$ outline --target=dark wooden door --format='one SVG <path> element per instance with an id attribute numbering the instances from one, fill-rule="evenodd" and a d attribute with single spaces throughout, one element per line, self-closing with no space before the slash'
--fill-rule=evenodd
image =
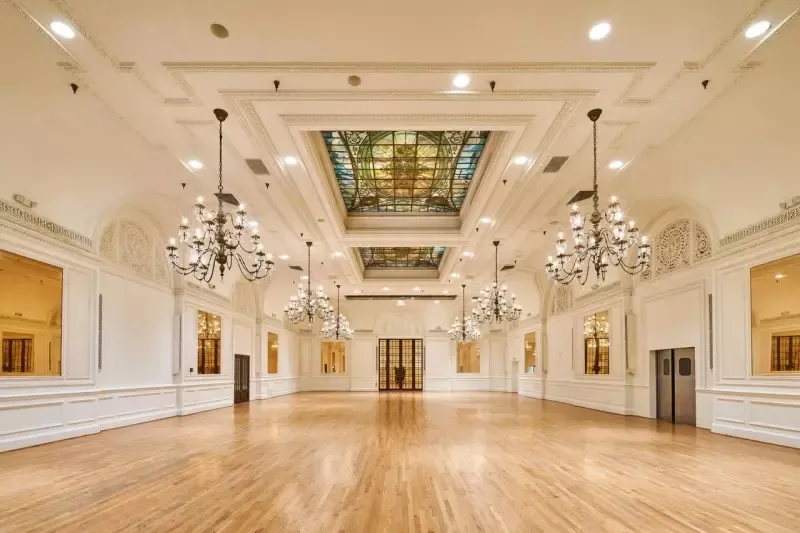
<path id="1" fill-rule="evenodd" d="M 236 354 L 235 358 L 234 379 L 235 377 L 234 390 L 234 402 L 237 403 L 249 401 L 250 363 L 250 357 L 246 355 Z"/>
<path id="2" fill-rule="evenodd" d="M 422 339 L 379 339 L 378 346 L 379 390 L 397 391 L 406 390 L 423 390 L 424 349 Z"/>

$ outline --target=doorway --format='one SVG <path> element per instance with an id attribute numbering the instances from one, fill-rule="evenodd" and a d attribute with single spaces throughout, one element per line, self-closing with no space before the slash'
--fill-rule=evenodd
<path id="1" fill-rule="evenodd" d="M 379 391 L 423 390 L 424 351 L 423 339 L 378 339 Z"/>
<path id="2" fill-rule="evenodd" d="M 659 350 L 655 352 L 656 364 L 656 392 L 657 418 L 673 424 L 696 426 L 695 353 L 695 348 L 680 348 L 674 349 Z"/>
<path id="3" fill-rule="evenodd" d="M 249 392 L 250 374 L 250 359 L 249 355 L 235 354 L 234 376 L 235 380 L 234 385 L 234 403 L 248 402 L 250 398 Z"/>
<path id="4" fill-rule="evenodd" d="M 517 393 L 518 391 L 519 365 L 519 361 L 513 360 L 511 367 L 511 393 Z"/>

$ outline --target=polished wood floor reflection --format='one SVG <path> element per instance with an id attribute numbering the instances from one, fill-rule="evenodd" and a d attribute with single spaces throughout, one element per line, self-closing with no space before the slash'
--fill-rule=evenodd
<path id="1" fill-rule="evenodd" d="M 113 430 L 96 435 L 0 454 L 0 529 L 3 533 L 222 532 L 426 533 L 431 532 L 519 533 L 544 532 L 746 532 L 787 533 L 800 531 L 800 451 L 716 435 L 702 430 L 625 417 L 504 394 L 385 394 L 307 393 Z"/>

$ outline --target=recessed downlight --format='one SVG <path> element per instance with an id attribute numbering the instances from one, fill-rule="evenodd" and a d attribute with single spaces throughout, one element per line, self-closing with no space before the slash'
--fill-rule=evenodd
<path id="1" fill-rule="evenodd" d="M 298 162 L 297 158 L 293 156 L 286 156 L 282 159 L 286 165 L 293 166 L 297 164 Z"/>
<path id="2" fill-rule="evenodd" d="M 603 21 L 596 24 L 592 26 L 589 32 L 589 38 L 594 41 L 605 39 L 609 35 L 611 31 L 611 23 Z"/>
<path id="3" fill-rule="evenodd" d="M 54 21 L 50 23 L 50 29 L 59 36 L 68 39 L 73 39 L 76 34 L 73 28 L 69 25 L 62 21 Z"/>
<path id="4" fill-rule="evenodd" d="M 332 253 L 332 258 L 339 258 L 344 257 L 344 256 L 343 252 L 339 251 L 336 251 Z"/>
<path id="5" fill-rule="evenodd" d="M 745 37 L 749 39 L 754 39 L 762 36 L 769 30 L 771 26 L 770 22 L 765 20 L 761 20 L 752 24 L 746 29 L 745 33 Z"/>
<path id="6" fill-rule="evenodd" d="M 466 251 L 462 253 L 462 255 L 463 257 L 472 258 L 475 256 L 474 252 L 470 251 Z"/>
<path id="7" fill-rule="evenodd" d="M 521 166 L 527 164 L 529 160 L 529 158 L 525 156 L 521 155 L 515 157 L 513 161 L 515 165 Z"/>
<path id="8" fill-rule="evenodd" d="M 452 273 L 451 272 L 450 277 L 453 279 L 458 279 L 460 278 L 460 274 L 456 272 Z"/>
<path id="9" fill-rule="evenodd" d="M 423 290 L 420 287 L 416 286 L 412 288 L 412 291 L 417 292 L 419 292 Z"/>
<path id="10" fill-rule="evenodd" d="M 480 218 L 480 222 L 484 224 L 489 224 L 492 222 L 492 218 L 487 216 L 485 216 Z"/>
<path id="11" fill-rule="evenodd" d="M 398 300 L 397 302 L 397 306 L 405 306 L 406 304 L 405 300 Z"/>
<path id="12" fill-rule="evenodd" d="M 390 287 L 386 286 L 382 288 L 382 291 L 387 292 L 391 290 Z"/>
<path id="13" fill-rule="evenodd" d="M 467 87 L 470 83 L 470 78 L 467 74 L 459 73 L 453 78 L 452 83 L 456 88 L 462 89 Z"/>
<path id="14" fill-rule="evenodd" d="M 442 294 L 446 295 L 449 294 L 449 290 L 445 289 L 443 291 L 442 289 Z"/>
<path id="15" fill-rule="evenodd" d="M 609 169 L 616 170 L 620 169 L 624 166 L 624 162 L 621 160 L 611 160 L 613 161 L 609 162 L 608 167 Z"/>
<path id="16" fill-rule="evenodd" d="M 301 275 L 300 279 L 304 281 L 309 279 L 310 278 L 306 275 Z"/>
<path id="17" fill-rule="evenodd" d="M 435 300 L 434 303 L 435 304 L 439 304 L 440 302 L 439 300 Z"/>
<path id="18" fill-rule="evenodd" d="M 779 273 L 775 275 L 775 279 L 778 280 L 784 279 L 788 275 L 781 273 Z"/>
<path id="19" fill-rule="evenodd" d="M 285 254 L 281 254 L 277 257 L 281 260 L 285 261 L 289 259 L 289 255 Z"/>
<path id="20" fill-rule="evenodd" d="M 205 167 L 202 161 L 196 159 L 192 159 L 187 162 L 188 166 L 192 169 L 195 170 L 199 170 Z"/>

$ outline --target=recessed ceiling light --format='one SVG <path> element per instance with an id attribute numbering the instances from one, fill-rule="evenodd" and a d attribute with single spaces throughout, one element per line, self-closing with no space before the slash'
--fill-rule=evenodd
<path id="1" fill-rule="evenodd" d="M 470 258 L 474 257 L 475 253 L 470 251 L 466 251 L 462 253 L 462 256 Z"/>
<path id="2" fill-rule="evenodd" d="M 446 294 L 445 295 L 449 294 L 449 290 L 445 289 L 443 291 L 442 289 L 442 294 Z"/>
<path id="3" fill-rule="evenodd" d="M 611 24 L 607 22 L 600 22 L 591 27 L 589 34 L 590 39 L 595 41 L 604 39 L 610 34 L 611 30 Z"/>
<path id="4" fill-rule="evenodd" d="M 492 222 L 492 218 L 487 216 L 480 218 L 480 222 L 484 224 L 489 224 Z"/>
<path id="5" fill-rule="evenodd" d="M 285 254 L 281 254 L 277 257 L 281 260 L 285 260 L 284 261 L 289 259 L 289 255 Z"/>
<path id="6" fill-rule="evenodd" d="M 461 89 L 465 88 L 469 85 L 470 81 L 470 77 L 466 74 L 461 73 L 456 75 L 453 79 L 452 82 L 454 86 Z"/>
<path id="7" fill-rule="evenodd" d="M 764 20 L 756 22 L 748 27 L 745 32 L 745 37 L 749 39 L 757 38 L 765 34 L 769 30 L 771 26 L 771 22 Z"/>
<path id="8" fill-rule="evenodd" d="M 439 300 L 435 300 L 434 302 L 435 304 L 439 304 L 440 302 Z"/>
<path id="9" fill-rule="evenodd" d="M 397 306 L 405 306 L 406 304 L 407 303 L 403 300 L 398 300 L 397 302 Z"/>
<path id="10" fill-rule="evenodd" d="M 420 287 L 416 286 L 411 290 L 415 292 L 420 292 L 422 289 Z"/>
<path id="11" fill-rule="evenodd" d="M 451 278 L 456 279 L 460 278 L 460 274 L 456 272 L 452 273 L 450 275 Z"/>
<path id="12" fill-rule="evenodd" d="M 343 252 L 339 251 L 336 251 L 332 253 L 332 257 L 335 258 L 340 258 L 344 256 Z"/>
<path id="13" fill-rule="evenodd" d="M 787 277 L 787 275 L 780 273 L 779 273 L 775 275 L 775 279 L 778 280 L 782 279 L 786 277 Z"/>
<path id="14" fill-rule="evenodd" d="M 197 170 L 204 168 L 204 166 L 203 162 L 195 159 L 192 159 L 187 162 L 188 166 L 192 169 Z"/>
<path id="15" fill-rule="evenodd" d="M 514 164 L 520 166 L 527 164 L 529 160 L 528 157 L 520 155 L 514 158 Z"/>
<path id="16" fill-rule="evenodd" d="M 306 281 L 304 280 L 308 280 L 310 278 L 306 275 L 301 275 L 300 279 Z"/>
<path id="17" fill-rule="evenodd" d="M 249 221 L 248 220 L 248 224 L 251 228 L 255 229 L 258 228 L 259 224 L 257 221 L 253 220 Z"/>
<path id="18" fill-rule="evenodd" d="M 285 164 L 291 166 L 295 166 L 298 162 L 297 158 L 293 156 L 287 156 L 283 158 Z"/>
<path id="19" fill-rule="evenodd" d="M 73 28 L 67 24 L 61 21 L 54 21 L 50 23 L 50 27 L 53 32 L 62 37 L 68 39 L 73 39 L 76 34 Z"/>
<path id="20" fill-rule="evenodd" d="M 390 291 L 391 289 L 387 286 L 386 286 L 381 289 L 384 291 Z"/>
<path id="21" fill-rule="evenodd" d="M 614 170 L 620 169 L 624 166 L 624 162 L 620 160 L 613 160 L 608 164 L 608 168 Z"/>
<path id="22" fill-rule="evenodd" d="M 359 289 L 353 289 L 353 294 L 358 294 L 362 291 L 359 291 Z"/>

